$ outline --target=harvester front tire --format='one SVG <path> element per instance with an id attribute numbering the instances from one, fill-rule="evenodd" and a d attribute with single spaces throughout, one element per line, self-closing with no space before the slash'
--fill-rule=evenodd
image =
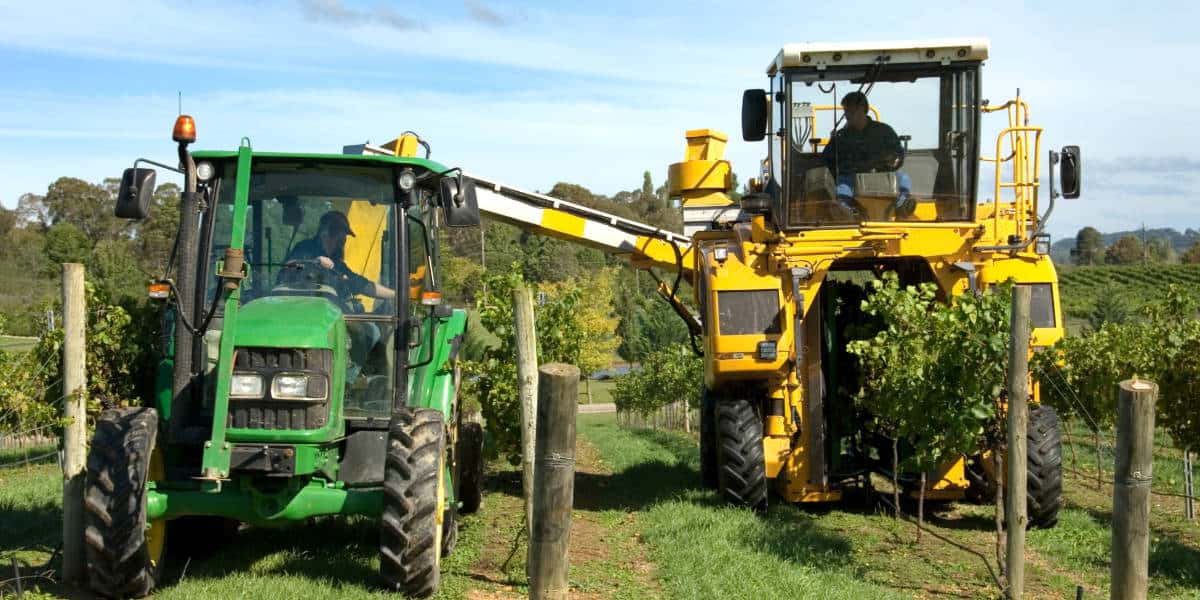
<path id="1" fill-rule="evenodd" d="M 764 513 L 767 507 L 768 490 L 763 449 L 762 421 L 749 400 L 739 399 L 716 402 L 716 411 L 719 471 L 719 490 L 726 503 Z"/>
<path id="2" fill-rule="evenodd" d="M 146 501 L 151 455 L 154 450 L 158 419 L 156 411 L 150 408 L 118 408 L 104 411 L 98 420 L 88 457 L 84 496 L 85 551 L 90 588 L 99 596 L 110 598 L 142 597 L 148 595 L 156 585 L 161 563 L 161 547 L 155 552 L 147 537 Z"/>
<path id="3" fill-rule="evenodd" d="M 482 503 L 484 433 L 480 422 L 463 421 L 459 430 L 457 458 L 456 498 L 461 502 L 458 512 L 462 514 L 470 514 L 478 511 Z"/>
<path id="4" fill-rule="evenodd" d="M 718 446 L 716 428 L 716 398 L 705 389 L 701 400 L 699 441 L 700 451 L 700 467 L 702 483 L 705 488 L 712 489 L 717 489 L 719 483 L 717 450 Z"/>
<path id="5" fill-rule="evenodd" d="M 1051 528 L 1057 524 L 1059 510 L 1062 505 L 1062 476 L 1061 432 L 1056 412 L 1052 407 L 1037 405 L 1030 407 L 1026 442 L 1027 462 L 1027 512 L 1030 527 Z"/>
<path id="6" fill-rule="evenodd" d="M 411 597 L 427 597 L 436 592 L 440 582 L 440 561 L 443 530 L 439 518 L 444 510 L 443 477 L 446 452 L 445 427 L 442 412 L 424 408 L 404 408 L 394 413 L 390 424 L 384 480 L 384 494 L 380 550 L 381 574 L 389 586 Z"/>

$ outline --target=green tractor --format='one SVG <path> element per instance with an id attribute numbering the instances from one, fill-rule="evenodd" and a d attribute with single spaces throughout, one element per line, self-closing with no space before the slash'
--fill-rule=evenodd
<path id="1" fill-rule="evenodd" d="M 456 356 L 466 326 L 466 312 L 441 304 L 437 228 L 479 225 L 474 185 L 460 173 L 408 151 L 382 156 L 253 152 L 247 140 L 235 151 L 189 152 L 196 131 L 191 117 L 181 116 L 174 131 L 184 181 L 172 276 L 150 290 L 172 300 L 164 307 L 163 355 L 153 406 L 108 410 L 100 415 L 88 458 L 85 497 L 85 534 L 88 575 L 93 592 L 106 597 L 141 597 L 155 589 L 167 544 L 204 545 L 237 531 L 238 523 L 267 526 L 301 522 L 322 515 L 364 515 L 379 518 L 381 574 L 388 587 L 412 596 L 428 596 L 438 589 L 440 559 L 451 551 L 457 535 L 456 514 L 479 508 L 483 429 L 458 410 Z M 157 175 L 141 162 L 176 171 L 167 165 L 140 160 L 124 172 L 115 212 L 122 218 L 145 219 Z"/>

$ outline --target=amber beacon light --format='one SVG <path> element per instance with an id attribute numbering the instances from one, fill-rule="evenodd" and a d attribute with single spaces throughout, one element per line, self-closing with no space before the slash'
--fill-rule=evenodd
<path id="1" fill-rule="evenodd" d="M 175 122 L 173 130 L 173 141 L 183 143 L 191 143 L 195 141 L 196 135 L 194 119 L 189 115 L 180 115 Z"/>

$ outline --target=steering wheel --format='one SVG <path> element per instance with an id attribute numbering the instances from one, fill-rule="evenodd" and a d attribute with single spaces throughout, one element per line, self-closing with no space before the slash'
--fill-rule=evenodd
<path id="1" fill-rule="evenodd" d="M 276 289 L 283 288 L 289 291 L 313 292 L 311 295 L 323 295 L 335 301 L 343 311 L 348 311 L 353 307 L 349 303 L 354 299 L 345 288 L 335 270 L 324 268 L 317 259 L 295 259 L 285 262 L 277 277 Z"/>

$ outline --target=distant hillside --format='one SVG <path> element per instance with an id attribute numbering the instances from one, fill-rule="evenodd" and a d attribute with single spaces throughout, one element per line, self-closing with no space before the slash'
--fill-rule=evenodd
<path id="1" fill-rule="evenodd" d="M 1182 233 L 1173 228 L 1140 229 L 1108 233 L 1102 233 L 1103 243 L 1107 246 L 1126 235 L 1133 235 L 1148 241 L 1163 237 L 1168 238 L 1176 251 L 1181 253 L 1191 247 L 1195 242 L 1200 241 L 1200 230 L 1188 228 Z M 1070 252 L 1075 246 L 1075 236 L 1071 235 L 1053 242 L 1051 250 L 1052 259 L 1057 263 L 1070 262 Z"/>

